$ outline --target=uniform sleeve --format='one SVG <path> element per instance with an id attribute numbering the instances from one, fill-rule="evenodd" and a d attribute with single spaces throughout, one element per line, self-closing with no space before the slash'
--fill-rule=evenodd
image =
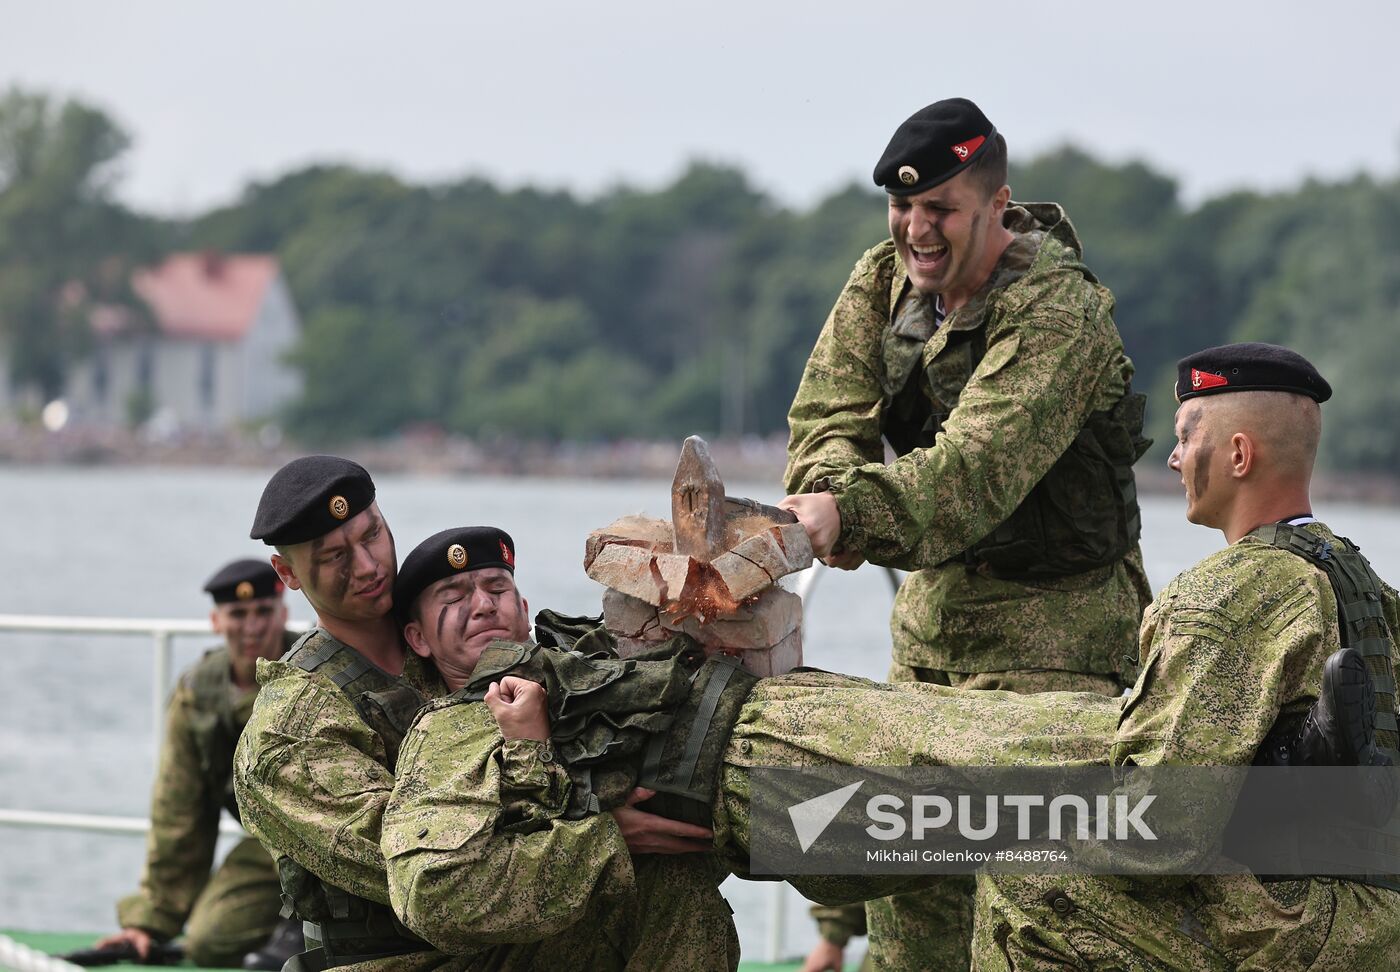
<path id="1" fill-rule="evenodd" d="M 1012 323 L 1001 323 L 989 330 L 987 349 L 932 447 L 914 450 L 888 465 L 872 462 L 851 469 L 834 483 L 842 524 L 841 543 L 877 564 L 915 569 L 935 566 L 976 542 L 1009 517 L 1074 440 L 1093 410 L 1111 405 L 1102 393 L 1106 384 L 1120 397 L 1123 388 L 1121 347 L 1108 321 L 1098 319 L 1097 297 L 1079 311 L 1072 295 L 1048 296 L 1023 308 Z M 1081 277 L 1077 284 L 1061 283 L 1063 287 L 1086 287 Z"/>
<path id="2" fill-rule="evenodd" d="M 1247 766 L 1282 711 L 1288 707 L 1303 707 L 1316 693 L 1328 641 L 1322 607 L 1332 603 L 1321 574 L 1284 576 L 1273 590 L 1269 573 L 1246 579 L 1246 586 L 1231 583 L 1231 575 L 1258 568 L 1249 563 L 1196 570 L 1205 589 L 1173 597 L 1147 620 L 1151 641 L 1138 681 L 1124 702 L 1112 754 L 1113 765 L 1166 765 Z M 1293 556 L 1285 553 L 1273 553 L 1274 558 Z"/>
<path id="3" fill-rule="evenodd" d="M 274 678 L 262 686 L 252 716 L 240 739 L 235 761 L 235 789 L 244 826 L 269 849 L 289 857 L 326 882 L 361 897 L 388 904 L 388 892 L 380 843 L 383 813 L 394 783 L 381 739 L 362 721 L 349 699 L 323 676 L 294 674 Z"/>
<path id="4" fill-rule="evenodd" d="M 883 461 L 884 451 L 880 427 L 882 393 L 877 366 L 881 336 L 888 320 L 889 277 L 879 272 L 881 247 L 867 252 L 857 264 L 824 325 L 806 365 L 789 414 L 790 438 L 784 482 L 788 493 L 809 492 L 818 479 L 842 473 L 855 466 Z"/>
<path id="5" fill-rule="evenodd" d="M 171 939 L 180 933 L 195 901 L 209 879 L 218 836 L 220 804 L 217 794 L 210 793 L 194 739 L 191 712 L 192 699 L 184 686 L 178 686 L 167 708 L 165 733 L 150 805 L 151 828 L 148 834 L 145 866 L 138 891 L 118 903 L 119 926 L 144 928 L 160 939 Z"/>
<path id="6" fill-rule="evenodd" d="M 397 784 L 385 818 L 384 839 L 391 903 L 406 926 L 442 950 L 461 953 L 487 944 L 537 941 L 577 923 L 596 896 L 624 895 L 634 886 L 630 856 L 611 814 L 602 814 L 571 822 L 561 817 L 567 802 L 567 777 L 541 744 L 503 743 L 484 705 L 457 704 L 423 713 L 406 741 L 399 759 Z"/>
<path id="7" fill-rule="evenodd" d="M 1110 758 L 1120 780 L 1115 794 L 1130 807 L 1170 789 L 1170 798 L 1149 817 L 1157 842 L 1141 861 L 1132 848 L 1099 841 L 1078 847 L 1080 863 L 1114 874 L 1146 869 L 1159 893 L 1174 893 L 1190 876 L 1218 863 L 1219 841 L 1233 813 L 1242 778 L 1238 774 L 1180 773 L 1173 775 L 1128 772 L 1129 767 L 1247 767 L 1281 712 L 1304 708 L 1316 694 L 1327 628 L 1317 577 L 1300 573 L 1292 553 L 1226 551 L 1178 577 L 1148 612 L 1143 629 L 1149 647 L 1137 683 L 1123 702 Z"/>

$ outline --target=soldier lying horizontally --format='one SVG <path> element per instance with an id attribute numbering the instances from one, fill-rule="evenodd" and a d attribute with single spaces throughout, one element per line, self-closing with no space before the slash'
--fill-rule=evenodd
<path id="1" fill-rule="evenodd" d="M 569 651 L 527 643 L 522 599 L 511 582 L 482 597 L 450 557 L 451 530 L 424 543 L 405 562 L 395 600 L 409 612 L 404 636 L 416 652 L 433 657 L 454 693 L 425 707 L 404 741 L 382 834 L 392 902 L 403 922 L 444 950 L 462 950 L 478 942 L 550 934 L 573 923 L 596 898 L 626 887 L 629 856 L 607 811 L 639 784 L 662 791 L 654 804 L 672 815 L 713 824 L 715 851 L 742 874 L 750 845 L 751 766 L 1249 765 L 1275 726 L 1299 722 L 1323 687 L 1324 663 L 1341 642 L 1333 580 L 1301 551 L 1316 544 L 1355 567 L 1365 562 L 1320 523 L 1290 524 L 1292 508 L 1240 529 L 1271 502 L 1304 503 L 1316 440 L 1316 403 L 1327 395 L 1280 386 L 1316 375 L 1301 358 L 1254 349 L 1214 349 L 1242 392 L 1182 403 L 1177 426 L 1193 446 L 1173 453 L 1191 484 L 1191 519 L 1223 530 L 1231 544 L 1170 584 L 1145 617 L 1141 638 L 1142 676 L 1123 700 L 1078 693 L 965 693 L 922 684 L 882 685 L 830 673 L 804 672 L 758 680 L 719 659 L 702 660 L 673 644 L 650 660 L 586 657 L 601 635 L 586 635 Z M 1057 874 L 1053 896 L 1041 876 L 983 875 L 979 880 L 975 968 L 1064 969 L 1102 960 L 1131 969 L 1386 968 L 1400 932 L 1400 896 L 1386 879 L 1264 881 L 1249 874 L 1126 880 Z M 791 878 L 803 893 L 821 899 L 874 897 L 912 886 L 908 875 Z M 1230 490 L 1196 472 L 1211 460 L 1216 439 L 1251 453 Z M 1399 619 L 1393 590 L 1369 579 L 1387 673 L 1389 632 Z M 1377 694 L 1393 714 L 1393 681 L 1377 680 Z M 1394 749 L 1393 727 L 1381 744 Z"/>

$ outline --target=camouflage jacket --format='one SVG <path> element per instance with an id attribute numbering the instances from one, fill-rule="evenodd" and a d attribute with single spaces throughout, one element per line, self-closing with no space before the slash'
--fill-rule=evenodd
<path id="1" fill-rule="evenodd" d="M 234 759 L 235 789 L 245 828 L 276 857 L 288 856 L 327 883 L 364 898 L 386 904 L 389 900 L 380 841 L 382 815 L 395 781 L 383 741 L 363 720 L 349 698 L 327 676 L 278 661 L 259 661 L 257 670 L 261 689 Z M 410 651 L 401 677 L 427 697 L 441 696 L 447 691 L 435 669 Z"/>
<path id="2" fill-rule="evenodd" d="M 825 484 L 835 492 L 842 521 L 841 543 L 875 563 L 915 570 L 900 592 L 892 623 L 896 662 L 964 673 L 1036 667 L 1113 675 L 1134 652 L 1138 620 L 1150 595 L 1137 551 L 1115 566 L 1033 584 L 997 579 L 949 561 L 1004 522 L 1069 446 L 1094 412 L 1109 409 L 1125 395 L 1133 370 L 1112 320 L 1112 297 L 1082 264 L 1079 241 L 1060 207 L 1052 204 L 1011 205 L 1004 221 L 1015 236 L 984 289 L 935 329 L 928 316 L 902 312 L 919 299 L 890 240 L 870 249 L 857 264 L 816 342 L 791 408 L 786 489 L 801 493 Z M 935 443 L 885 463 L 881 419 L 916 367 L 926 370 L 946 352 L 950 334 L 983 327 L 986 352 L 964 386 L 936 393 L 954 401 Z M 920 360 L 907 360 L 910 339 L 923 340 Z"/>
<path id="3" fill-rule="evenodd" d="M 395 911 L 409 928 L 445 952 L 465 952 L 493 943 L 535 941 L 560 932 L 579 920 L 596 896 L 626 898 L 634 884 L 631 857 L 611 814 L 603 813 L 572 821 L 563 818 L 569 806 L 571 780 L 546 743 L 523 740 L 504 741 L 486 704 L 443 699 L 429 703 L 420 713 L 401 749 L 396 787 L 383 818 L 383 851 L 388 870 L 388 892 Z"/>
<path id="4" fill-rule="evenodd" d="M 1241 767 L 1250 765 L 1275 723 L 1304 715 L 1319 694 L 1325 660 L 1342 645 L 1336 600 L 1326 573 L 1303 558 L 1248 535 L 1175 577 L 1146 611 L 1141 634 L 1142 669 L 1133 690 L 1124 697 L 1108 757 L 1112 766 L 1183 765 Z M 1225 829 L 1236 795 L 1228 786 L 1201 793 L 1191 819 L 1174 825 L 1188 826 L 1189 847 L 1171 869 L 1186 876 L 1215 851 L 1214 833 Z M 1187 881 L 1207 899 L 1238 893 L 1237 876 L 1206 874 L 1191 878 L 1182 876 L 1142 879 L 1163 894 L 1180 894 Z M 1383 589 L 1383 613 L 1393 632 L 1400 621 L 1400 599 L 1388 585 Z M 1289 896 L 1306 887 L 1303 881 L 1272 885 L 1273 893 Z M 1329 541 L 1336 538 L 1324 524 L 1314 522 L 1304 529 Z M 1103 848 L 1080 848 L 1084 858 L 1097 858 Z M 1124 785 L 1134 796 L 1141 781 L 1130 777 Z"/>
<path id="5" fill-rule="evenodd" d="M 1341 646 L 1336 601 L 1327 574 L 1301 557 L 1248 535 L 1177 576 L 1160 594 L 1145 614 L 1141 635 L 1142 671 L 1132 692 L 1124 699 L 1111 759 L 1114 765 L 1191 764 L 1225 766 L 1248 766 L 1269 730 L 1280 717 L 1305 713 L 1318 694 L 1325 660 Z M 1384 591 L 1384 614 L 1392 631 L 1400 630 L 1400 600 L 1388 585 Z M 1305 530 L 1328 540 L 1336 539 L 1324 524 L 1312 522 Z"/>

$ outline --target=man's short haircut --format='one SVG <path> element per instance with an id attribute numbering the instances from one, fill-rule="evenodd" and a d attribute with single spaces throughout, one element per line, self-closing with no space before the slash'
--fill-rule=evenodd
<path id="1" fill-rule="evenodd" d="M 991 198 L 1008 180 L 1008 170 L 1007 146 L 1004 137 L 998 132 L 993 135 L 992 142 L 968 164 L 965 174 L 969 180 L 980 185 L 985 198 Z"/>

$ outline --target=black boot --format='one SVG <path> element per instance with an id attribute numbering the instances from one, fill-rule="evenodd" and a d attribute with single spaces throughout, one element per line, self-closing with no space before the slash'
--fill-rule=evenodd
<path id="1" fill-rule="evenodd" d="M 1375 702 L 1374 683 L 1364 659 L 1353 649 L 1342 649 L 1330 656 L 1325 665 L 1321 691 L 1299 733 L 1296 749 L 1299 765 L 1364 767 L 1344 784 L 1352 789 L 1351 798 L 1356 820 L 1364 826 L 1378 827 L 1387 823 L 1400 805 L 1400 776 L 1391 767 L 1390 759 L 1375 744 Z"/>
<path id="2" fill-rule="evenodd" d="M 241 967 L 250 970 L 265 970 L 272 972 L 280 970 L 289 958 L 304 951 L 305 947 L 301 921 L 294 918 L 280 920 L 262 947 L 245 955 Z"/>
<path id="3" fill-rule="evenodd" d="M 1295 749 L 1294 765 L 1339 766 L 1374 765 L 1379 756 L 1374 742 L 1375 700 L 1374 684 L 1363 657 L 1353 649 L 1347 648 L 1333 653 L 1325 663 L 1321 690 L 1318 698 L 1311 708 L 1300 731 Z"/>

